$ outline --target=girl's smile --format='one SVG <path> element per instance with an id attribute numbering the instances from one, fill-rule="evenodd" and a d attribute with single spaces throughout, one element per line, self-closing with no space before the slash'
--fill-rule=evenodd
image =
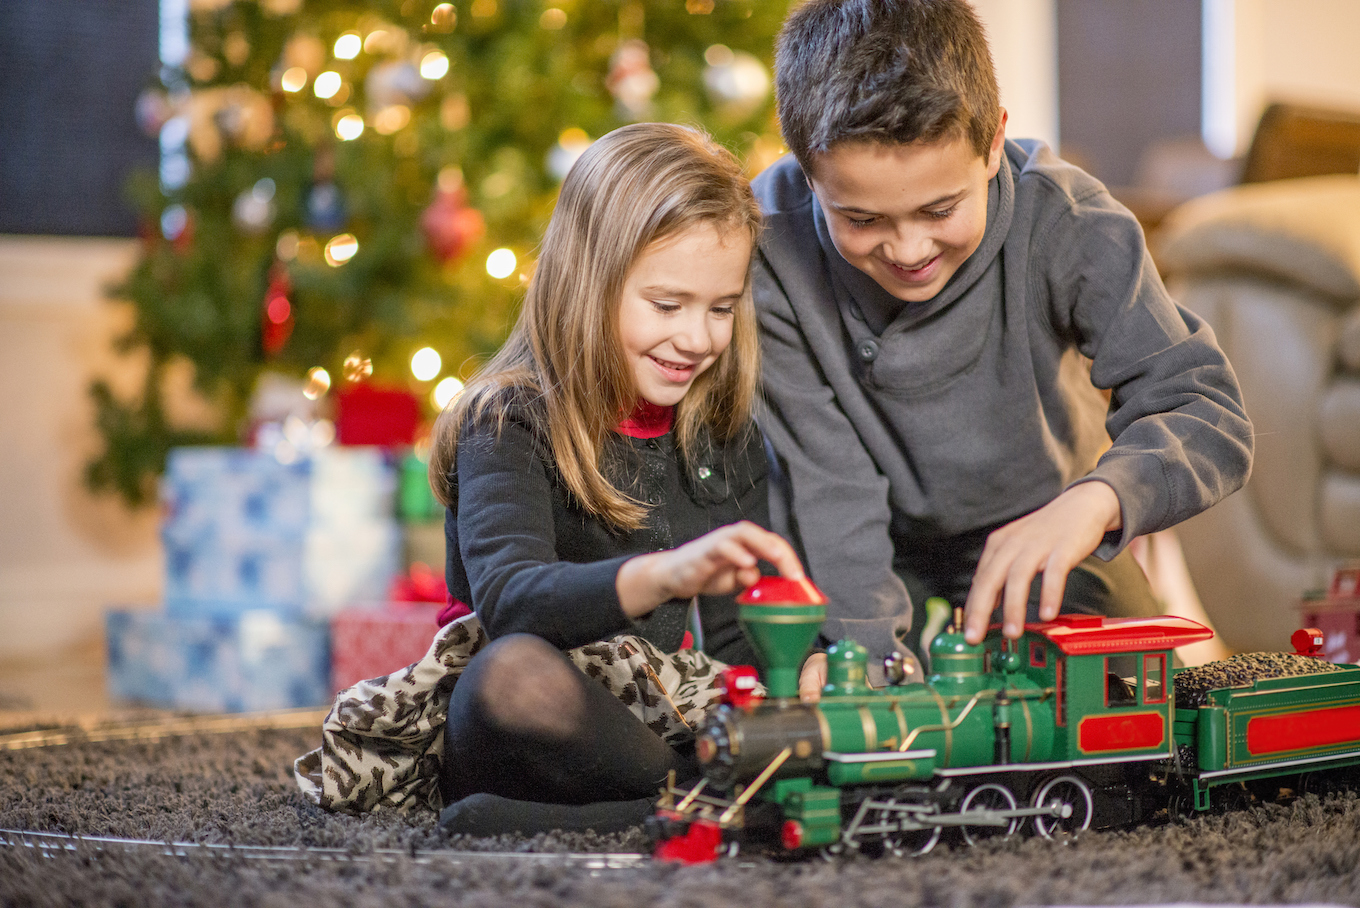
<path id="1" fill-rule="evenodd" d="M 715 362 L 731 342 L 735 306 L 743 304 L 752 247 L 745 231 L 721 232 L 705 222 L 650 245 L 638 258 L 625 280 L 619 312 L 621 346 L 632 372 L 638 395 L 654 405 L 673 406 L 683 398 L 696 378 Z"/>

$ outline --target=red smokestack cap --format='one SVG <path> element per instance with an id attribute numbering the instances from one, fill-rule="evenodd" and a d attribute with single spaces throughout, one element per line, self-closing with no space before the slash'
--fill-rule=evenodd
<path id="1" fill-rule="evenodd" d="M 825 605 L 829 601 L 809 579 L 795 580 L 777 576 L 767 576 L 748 588 L 736 598 L 737 603 L 744 605 Z"/>

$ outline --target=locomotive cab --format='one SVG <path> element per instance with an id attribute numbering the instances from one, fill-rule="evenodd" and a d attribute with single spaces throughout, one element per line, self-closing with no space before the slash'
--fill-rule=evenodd
<path id="1" fill-rule="evenodd" d="M 1082 615 L 1062 615 L 1052 621 L 1028 625 L 1018 645 L 1025 672 L 1034 682 L 1055 691 L 1055 723 L 1054 758 L 1069 760 L 1151 757 L 1170 753 L 1173 703 L 1168 691 L 1172 648 L 1208 638 L 1213 633 L 1196 622 L 1169 616 L 1144 619 L 1124 619 Z"/>

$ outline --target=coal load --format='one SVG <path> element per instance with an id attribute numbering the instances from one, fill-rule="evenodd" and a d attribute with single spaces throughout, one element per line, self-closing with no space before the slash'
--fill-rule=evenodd
<path id="1" fill-rule="evenodd" d="M 1174 676 L 1175 704 L 1178 709 L 1198 708 L 1206 703 L 1208 691 L 1223 688 L 1248 687 L 1258 680 L 1272 678 L 1308 675 L 1336 671 L 1336 666 L 1322 659 L 1291 653 L 1269 652 L 1236 654 L 1228 659 L 1187 668 Z"/>

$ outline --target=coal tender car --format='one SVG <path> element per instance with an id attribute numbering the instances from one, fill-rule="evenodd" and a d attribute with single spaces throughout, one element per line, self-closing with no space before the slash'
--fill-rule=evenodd
<path id="1" fill-rule="evenodd" d="M 708 860 L 745 840 L 791 851 L 926 853 L 947 833 L 971 845 L 982 838 L 1032 832 L 1049 839 L 1070 839 L 1088 829 L 1130 824 L 1175 811 L 1202 811 L 1248 792 L 1300 786 L 1318 774 L 1339 775 L 1344 783 L 1360 760 L 1360 668 L 1299 654 L 1250 654 L 1192 669 L 1172 669 L 1172 649 L 1213 634 L 1197 622 L 1173 616 L 1127 619 L 1072 615 L 1027 626 L 1021 639 L 1010 642 L 994 628 L 980 646 L 964 642 L 960 616 L 929 645 L 930 674 L 925 682 L 868 686 L 866 650 L 845 639 L 828 648 L 828 682 L 818 704 L 798 702 L 798 673 L 825 616 L 825 600 L 812 584 L 767 577 L 739 597 L 741 621 L 763 664 L 764 698 L 740 693 L 741 672 L 734 673 L 733 693 L 698 732 L 696 746 L 703 777 L 694 785 L 666 785 L 651 825 L 660 859 Z"/>

